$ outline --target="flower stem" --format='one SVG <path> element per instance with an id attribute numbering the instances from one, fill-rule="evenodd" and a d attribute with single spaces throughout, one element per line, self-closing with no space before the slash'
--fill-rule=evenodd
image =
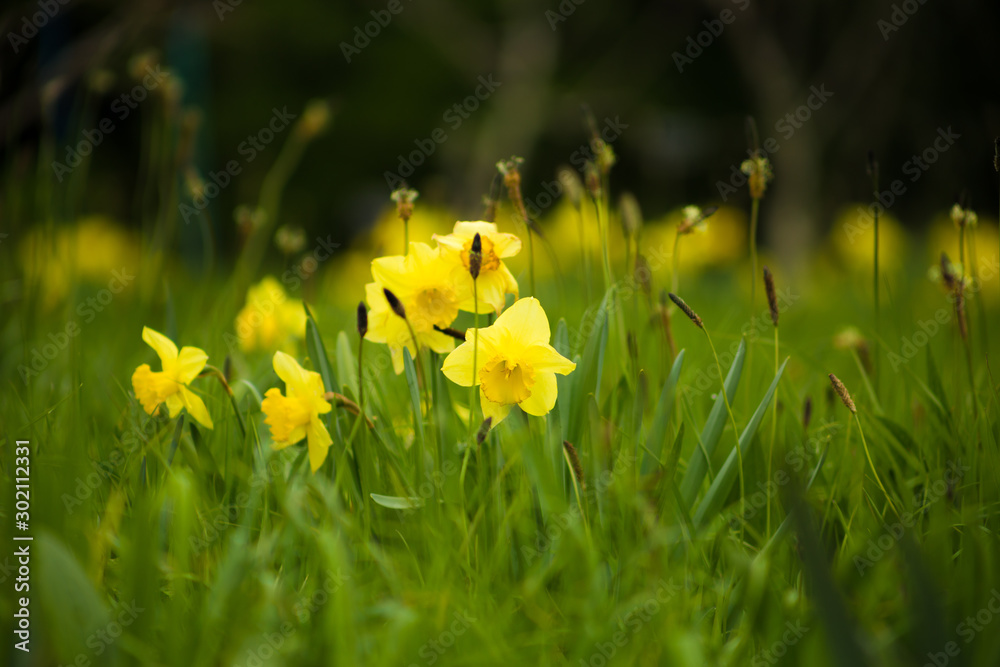
<path id="1" fill-rule="evenodd" d="M 773 399 L 773 415 L 771 427 L 771 431 L 770 444 L 768 454 L 767 481 L 771 481 L 772 470 L 773 454 L 776 437 L 776 430 L 778 418 L 778 393 L 779 387 L 776 387 Z M 774 330 L 775 370 L 775 376 L 777 377 L 779 366 L 779 329 L 775 325 Z M 767 498 L 766 519 L 766 535 L 770 538 L 771 532 L 771 496 L 769 493 Z"/>
<path id="2" fill-rule="evenodd" d="M 535 288 L 535 275 L 534 264 L 533 241 L 533 237 L 530 223 L 528 223 L 526 227 L 528 240 L 529 264 L 529 284 L 532 296 L 537 296 Z"/>
<path id="3" fill-rule="evenodd" d="M 866 457 L 873 472 L 875 479 L 886 498 L 889 505 L 898 518 L 900 515 L 892 501 L 878 474 L 877 470 L 874 465 L 864 434 L 858 413 L 853 412 L 859 431 Z"/>

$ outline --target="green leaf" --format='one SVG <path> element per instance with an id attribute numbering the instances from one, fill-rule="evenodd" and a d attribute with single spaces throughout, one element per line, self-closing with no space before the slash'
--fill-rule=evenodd
<path id="1" fill-rule="evenodd" d="M 349 390 L 351 397 L 357 401 L 358 393 L 357 360 L 354 354 L 351 342 L 346 332 L 342 331 L 338 335 L 336 343 L 336 354 L 337 366 L 341 371 L 344 376 L 344 387 Z"/>
<path id="2" fill-rule="evenodd" d="M 692 507 L 708 468 L 708 458 L 713 455 L 728 418 L 724 395 L 720 392 L 710 413 L 700 437 L 701 447 L 695 449 L 681 484 L 681 496 L 688 508 Z M 746 354 L 746 339 L 743 337 L 725 381 L 726 394 L 731 405 L 741 376 Z"/>
<path id="3" fill-rule="evenodd" d="M 685 352 L 682 348 L 675 360 L 670 373 L 662 388 L 650 428 L 647 434 L 645 446 L 647 453 L 643 460 L 641 470 L 642 474 L 648 474 L 654 469 L 654 465 L 659 463 L 663 445 L 667 436 L 667 432 L 674 405 L 674 397 L 677 383 L 683 364 Z"/>
<path id="4" fill-rule="evenodd" d="M 421 508 L 424 504 L 424 499 L 417 497 L 388 496 L 374 493 L 369 493 L 371 499 L 377 504 L 387 508 L 400 510 Z"/>
<path id="5" fill-rule="evenodd" d="M 340 387 L 333 369 L 331 365 L 316 322 L 308 306 L 303 304 L 307 316 L 306 333 L 307 351 L 315 369 L 321 376 L 327 391 L 339 391 Z"/>
<path id="6" fill-rule="evenodd" d="M 413 358 L 410 355 L 408 347 L 404 347 L 403 351 L 404 363 L 404 370 L 409 390 L 412 410 L 414 415 L 415 431 L 418 443 L 423 443 L 424 439 L 424 427 L 422 415 L 421 406 L 419 383 Z"/>
<path id="7" fill-rule="evenodd" d="M 946 425 L 951 425 L 951 418 L 947 407 L 948 403 L 947 396 L 929 345 L 926 348 L 928 384 L 932 400 L 932 406 L 941 422 Z"/>
<path id="8" fill-rule="evenodd" d="M 599 393 L 601 378 L 601 370 L 603 366 L 608 334 L 607 308 L 614 289 L 608 289 L 592 321 L 592 326 L 576 371 L 568 376 L 573 379 L 572 400 L 570 412 L 569 431 L 566 438 L 572 442 L 578 442 L 582 423 L 582 415 L 587 395 L 592 394 L 597 398 Z"/>
<path id="9" fill-rule="evenodd" d="M 724 463 L 694 515 L 694 523 L 697 528 L 702 529 L 709 519 L 720 512 L 738 474 L 738 455 L 735 447 Z M 777 387 L 784 369 L 788 362 L 787 358 L 779 369 L 765 396 L 754 413 L 750 421 L 739 438 L 739 447 L 744 461 L 757 429 L 765 414 Z"/>

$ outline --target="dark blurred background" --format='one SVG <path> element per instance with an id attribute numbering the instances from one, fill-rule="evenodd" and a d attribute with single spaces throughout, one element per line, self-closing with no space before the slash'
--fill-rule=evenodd
<path id="1" fill-rule="evenodd" d="M 282 220 L 344 238 L 370 225 L 390 194 L 386 172 L 403 175 L 425 200 L 452 207 L 461 218 L 478 218 L 498 160 L 514 154 L 524 156 L 524 191 L 530 200 L 545 190 L 559 164 L 580 165 L 589 137 L 581 105 L 589 106 L 600 130 L 610 127 L 618 162 L 611 177 L 614 192 L 633 191 L 649 218 L 686 203 L 747 202 L 746 188 L 720 189 L 746 154 L 745 116 L 754 115 L 762 142 L 773 137 L 775 181 L 763 205 L 762 241 L 789 258 L 819 242 L 841 205 L 871 196 L 865 165 L 869 149 L 880 159 L 882 189 L 901 178 L 906 189 L 889 208 L 904 224 L 918 229 L 967 189 L 983 215 L 995 215 L 997 176 L 992 167 L 994 137 L 1000 130 L 996 41 L 1000 20 L 997 2 L 736 0 L 673 2 L 377 0 L 370 2 L 207 0 L 200 2 L 77 0 L 6 1 L 0 11 L 0 152 L 8 177 L 21 173 L 53 174 L 35 163 L 40 139 L 49 131 L 57 160 L 79 139 L 79 130 L 110 116 L 117 126 L 95 150 L 79 212 L 107 212 L 135 226 L 130 207 L 150 105 L 139 103 L 134 113 L 119 122 L 112 104 L 136 84 L 127 73 L 130 58 L 150 50 L 184 82 L 180 107 L 202 110 L 193 159 L 203 177 L 237 158 L 243 172 L 210 203 L 217 237 L 234 241 L 233 207 L 255 201 L 264 174 L 278 156 L 280 139 L 244 164 L 240 144 L 266 126 L 275 108 L 299 115 L 310 99 L 325 99 L 334 111 L 330 126 L 307 149 L 282 199 Z M 953 138 L 926 173 L 912 162 L 950 128 Z M 411 174 L 400 164 L 425 147 Z M 811 96 L 818 89 L 830 93 L 827 102 Z M 92 85 L 95 70 L 112 74 Z"/>

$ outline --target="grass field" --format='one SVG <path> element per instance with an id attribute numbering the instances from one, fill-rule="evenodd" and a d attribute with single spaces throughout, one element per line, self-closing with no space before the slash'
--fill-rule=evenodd
<path id="1" fill-rule="evenodd" d="M 11 201 L 1 246 L 4 288 L 2 441 L 3 625 L 16 631 L 21 597 L 30 596 L 30 654 L 13 647 L 25 637 L 6 632 L 3 665 L 607 665 L 1000 665 L 1000 404 L 993 358 L 1000 321 L 996 219 L 952 225 L 942 204 L 940 234 L 909 239 L 883 215 L 882 269 L 873 274 L 874 225 L 852 213 L 838 220 L 823 251 L 786 272 L 772 262 L 776 293 L 770 308 L 758 259 L 746 242 L 752 200 L 746 189 L 706 221 L 708 232 L 675 238 L 682 213 L 642 224 L 629 203 L 621 214 L 606 171 L 578 206 L 564 200 L 542 215 L 533 234 L 505 195 L 495 222 L 524 245 L 506 261 L 523 297 L 538 297 L 551 331 L 532 328 L 576 367 L 555 379 L 558 399 L 545 417 L 514 407 L 502 422 L 483 428 L 479 394 L 445 377 L 445 352 L 398 353 L 404 372 L 396 374 L 387 345 L 359 339 L 354 307 L 366 299 L 371 327 L 406 327 L 366 292 L 372 259 L 404 253 L 404 226 L 391 209 L 367 241 L 305 239 L 281 258 L 271 247 L 282 186 L 294 165 L 281 156 L 261 196 L 262 223 L 253 222 L 234 266 L 212 256 L 173 253 L 180 216 L 173 200 L 146 214 L 142 235 L 64 214 L 85 177 L 54 193 L 7 173 L 6 189 L 47 204 L 49 213 L 32 225 Z M 331 411 L 316 416 L 333 442 L 315 473 L 306 440 L 278 450 L 263 407 L 269 388 L 291 391 L 274 372 L 278 349 L 320 377 Z M 143 339 L 144 326 L 206 353 L 208 366 L 189 385 L 212 419 L 208 430 L 189 408 L 170 418 L 166 403 L 147 413 L 132 378 L 143 363 L 158 373 L 161 361 Z M 405 233 L 413 243 L 448 234 L 458 217 L 418 201 Z M 28 528 L 16 528 L 15 490 L 22 456 L 30 461 Z M 30 535 L 30 590 L 17 592 L 16 535 Z M 247 312 L 247 289 L 271 273 L 282 295 L 265 291 Z M 673 291 L 700 317 L 701 329 L 667 298 Z M 451 326 L 462 331 L 478 320 L 462 311 Z M 760 226 L 768 225 L 767 198 L 760 189 Z M 838 397 L 829 374 L 842 381 L 851 401 Z M 942 249 L 962 265 L 939 267 Z M 480 328 L 496 317 L 478 314 Z"/>

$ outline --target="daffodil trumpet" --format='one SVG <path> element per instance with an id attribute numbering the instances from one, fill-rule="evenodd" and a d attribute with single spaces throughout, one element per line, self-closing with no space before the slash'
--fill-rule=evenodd
<path id="1" fill-rule="evenodd" d="M 499 316 L 492 325 L 481 329 L 473 328 L 467 331 L 465 342 L 448 355 L 442 367 L 444 375 L 460 386 L 479 387 L 481 408 L 484 417 L 492 419 L 492 428 L 501 422 L 516 404 L 529 415 L 544 416 L 554 407 L 557 396 L 556 373 L 565 375 L 575 370 L 576 364 L 558 353 L 549 343 L 551 335 L 548 320 L 538 300 L 532 297 L 525 297 L 516 302 Z"/>
<path id="2" fill-rule="evenodd" d="M 199 348 L 187 346 L 179 350 L 172 340 L 148 327 L 143 327 L 142 338 L 157 353 L 162 365 L 162 371 L 153 372 L 148 364 L 142 364 L 133 372 L 132 381 L 135 394 L 146 413 L 152 415 L 161 404 L 165 404 L 171 418 L 176 417 L 183 408 L 193 419 L 209 430 L 215 427 L 202 399 L 189 389 L 189 384 L 199 375 L 206 364 L 208 355 Z"/>
<path id="3" fill-rule="evenodd" d="M 332 411 L 332 406 L 327 400 L 322 378 L 318 372 L 304 370 L 294 358 L 279 350 L 273 357 L 273 367 L 279 378 L 285 382 L 285 393 L 275 387 L 266 392 L 261 407 L 266 417 L 265 422 L 270 428 L 274 449 L 280 450 L 306 439 L 310 466 L 314 474 L 326 459 L 332 440 L 321 416 Z"/>

